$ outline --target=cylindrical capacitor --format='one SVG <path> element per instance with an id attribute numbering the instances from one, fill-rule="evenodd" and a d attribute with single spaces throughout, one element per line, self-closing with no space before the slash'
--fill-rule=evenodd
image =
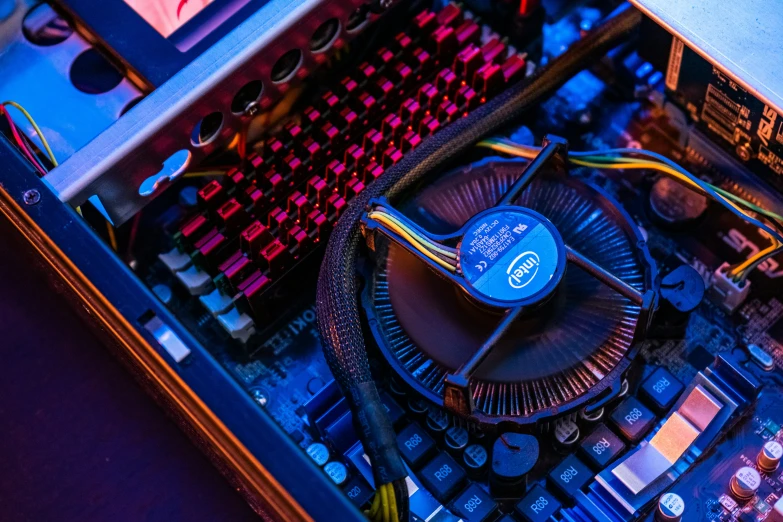
<path id="1" fill-rule="evenodd" d="M 567 418 L 563 418 L 555 422 L 554 431 L 555 440 L 560 447 L 567 449 L 569 449 L 573 447 L 579 439 L 580 433 L 579 428 L 575 422 Z"/>
<path id="2" fill-rule="evenodd" d="M 685 509 L 685 504 L 683 499 L 678 495 L 674 493 L 664 493 L 659 499 L 658 506 L 655 517 L 655 522 L 681 522 Z"/>
<path id="3" fill-rule="evenodd" d="M 733 495 L 740 500 L 747 500 L 753 497 L 760 486 L 761 482 L 761 478 L 759 472 L 753 468 L 749 467 L 742 467 L 734 474 L 730 482 L 730 488 Z"/>
<path id="4" fill-rule="evenodd" d="M 348 471 L 346 466 L 340 462 L 334 461 L 330 462 L 324 466 L 324 470 L 327 474 L 338 486 L 343 484 L 347 481 L 348 477 Z"/>
<path id="5" fill-rule="evenodd" d="M 306 452 L 311 458 L 318 466 L 323 466 L 328 462 L 330 455 L 328 448 L 322 443 L 316 442 L 311 444 L 307 447 Z"/>
<path id="6" fill-rule="evenodd" d="M 454 452 L 459 452 L 466 448 L 469 441 L 469 434 L 465 428 L 458 426 L 453 426 L 447 430 L 444 439 L 447 447 Z"/>
<path id="7" fill-rule="evenodd" d="M 429 430 L 435 433 L 442 433 L 446 431 L 451 423 L 449 415 L 442 409 L 435 407 L 431 407 L 427 413 L 426 424 Z"/>
<path id="8" fill-rule="evenodd" d="M 778 467 L 783 456 L 783 446 L 776 441 L 772 440 L 766 442 L 757 457 L 757 464 L 762 471 L 769 473 L 774 472 Z"/>
<path id="9" fill-rule="evenodd" d="M 480 478 L 485 473 L 488 460 L 488 454 L 486 450 L 482 445 L 474 444 L 467 447 L 463 455 L 463 463 L 471 478 Z"/>

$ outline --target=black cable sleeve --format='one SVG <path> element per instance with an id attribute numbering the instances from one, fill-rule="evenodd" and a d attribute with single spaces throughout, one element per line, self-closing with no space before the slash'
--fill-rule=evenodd
<path id="1" fill-rule="evenodd" d="M 361 240 L 360 221 L 370 199 L 385 195 L 391 199 L 451 159 L 465 152 L 483 138 L 496 132 L 550 96 L 569 79 L 601 58 L 610 50 L 633 33 L 641 21 L 641 14 L 633 8 L 627 7 L 573 44 L 568 50 L 532 75 L 511 87 L 467 116 L 456 121 L 427 139 L 417 148 L 411 151 L 350 202 L 332 233 L 320 271 L 317 292 L 317 319 L 327 361 L 336 380 L 348 397 L 355 417 L 365 408 L 370 412 L 361 414 L 373 418 L 373 430 L 362 432 L 365 447 L 384 448 L 374 455 L 369 453 L 377 483 L 385 483 L 405 477 L 396 475 L 391 472 L 405 473 L 398 448 L 388 448 L 372 438 L 387 440 L 395 435 L 386 415 L 375 415 L 379 408 L 376 389 L 371 376 L 359 312 L 356 265 Z"/>

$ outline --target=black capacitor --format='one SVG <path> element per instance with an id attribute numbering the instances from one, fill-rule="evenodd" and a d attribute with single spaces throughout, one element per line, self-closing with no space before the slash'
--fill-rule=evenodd
<path id="1" fill-rule="evenodd" d="M 445 443 L 449 450 L 458 453 L 465 449 L 469 441 L 469 435 L 467 430 L 460 426 L 453 426 L 447 430 L 444 439 Z"/>
<path id="2" fill-rule="evenodd" d="M 469 476 L 474 479 L 478 479 L 484 476 L 486 470 L 489 457 L 487 452 L 483 445 L 473 444 L 464 449 L 463 460 L 464 467 L 467 471 Z"/>
<path id="3" fill-rule="evenodd" d="M 422 415 L 426 413 L 429 409 L 427 403 L 423 400 L 419 398 L 412 398 L 408 400 L 408 405 L 411 412 L 417 415 Z"/>
<path id="4" fill-rule="evenodd" d="M 705 294 L 704 282 L 700 274 L 693 268 L 687 265 L 681 265 L 664 276 L 660 283 L 660 297 L 657 309 L 654 316 L 654 323 L 649 335 L 655 337 L 668 337 L 684 335 L 689 316 L 700 304 Z"/>
<path id="5" fill-rule="evenodd" d="M 666 226 L 680 226 L 695 223 L 704 213 L 708 206 L 708 198 L 668 177 L 662 177 L 653 184 L 650 190 L 649 203 L 653 218 L 660 224 Z"/>
<path id="6" fill-rule="evenodd" d="M 435 407 L 431 407 L 427 413 L 426 424 L 427 427 L 431 432 L 439 434 L 445 432 L 449 427 L 451 423 L 451 420 L 449 416 L 443 409 Z"/>
<path id="7" fill-rule="evenodd" d="M 515 433 L 506 433 L 497 438 L 493 446 L 490 476 L 490 487 L 493 497 L 500 498 L 520 497 L 526 492 L 526 476 L 536 463 L 539 456 L 539 444 L 537 439 L 531 435 Z"/>

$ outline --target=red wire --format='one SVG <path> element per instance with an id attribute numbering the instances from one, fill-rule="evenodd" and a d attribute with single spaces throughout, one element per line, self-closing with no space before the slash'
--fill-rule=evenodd
<path id="1" fill-rule="evenodd" d="M 24 142 L 18 131 L 14 121 L 4 106 L 0 105 L 0 113 L 4 115 L 7 120 L 17 144 L 28 159 L 35 167 L 41 175 L 45 175 L 46 171 L 37 160 Z"/>

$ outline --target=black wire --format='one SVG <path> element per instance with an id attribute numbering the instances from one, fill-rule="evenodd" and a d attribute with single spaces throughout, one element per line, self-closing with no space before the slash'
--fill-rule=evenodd
<path id="1" fill-rule="evenodd" d="M 396 480 L 392 483 L 396 502 L 397 503 L 398 521 L 394 522 L 409 522 L 409 493 L 407 487 L 406 478 Z"/>
<path id="2" fill-rule="evenodd" d="M 589 33 L 564 53 L 528 78 L 513 86 L 466 117 L 458 120 L 424 141 L 355 198 L 348 206 L 332 233 L 321 269 L 317 291 L 317 311 L 319 331 L 322 337 L 326 359 L 337 381 L 348 398 L 356 418 L 364 409 L 377 410 L 377 405 L 367 405 L 367 389 L 375 390 L 365 346 L 359 309 L 356 267 L 361 239 L 359 223 L 370 199 L 385 195 L 391 199 L 447 162 L 468 150 L 481 139 L 496 132 L 550 96 L 570 78 L 602 57 L 610 50 L 633 33 L 641 21 L 641 13 L 627 6 L 609 20 Z M 377 443 L 376 437 L 394 440 L 394 433 L 387 416 L 377 421 L 373 433 L 364 432 L 363 444 L 371 459 L 377 483 L 385 483 L 404 478 L 404 466 L 400 467 L 399 448 Z M 372 447 L 384 449 L 373 452 Z"/>

